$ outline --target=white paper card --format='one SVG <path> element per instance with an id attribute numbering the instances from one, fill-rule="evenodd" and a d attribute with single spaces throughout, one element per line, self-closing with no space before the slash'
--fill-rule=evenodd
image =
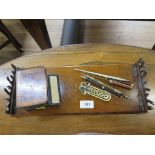
<path id="1" fill-rule="evenodd" d="M 90 109 L 94 108 L 94 101 L 92 100 L 80 100 L 80 108 L 83 109 Z"/>

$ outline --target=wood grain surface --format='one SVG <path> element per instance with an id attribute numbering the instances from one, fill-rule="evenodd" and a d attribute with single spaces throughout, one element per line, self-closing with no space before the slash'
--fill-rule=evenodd
<path id="1" fill-rule="evenodd" d="M 58 75 L 59 77 L 60 91 L 59 91 L 61 95 L 61 105 L 52 106 L 45 109 L 35 110 L 28 110 L 28 111 L 21 109 L 16 110 L 16 116 L 36 115 L 53 115 L 62 114 L 60 115 L 67 114 L 105 114 L 120 113 L 144 113 L 141 108 L 138 97 L 137 98 L 138 91 L 136 87 L 136 82 L 133 76 L 132 71 L 132 65 L 128 64 L 107 64 L 105 65 L 90 65 L 70 67 L 71 66 L 65 67 L 56 67 L 46 68 L 46 71 L 47 75 Z M 115 86 L 111 86 L 122 92 L 122 93 L 126 95 L 131 99 L 120 98 L 112 95 L 111 100 L 106 102 L 92 96 L 88 95 L 84 95 L 80 92 L 79 88 L 81 83 L 86 81 L 81 77 L 81 72 L 74 70 L 76 68 L 92 71 L 124 78 L 130 80 L 134 86 L 133 86 L 132 90 L 123 89 L 123 88 Z M 90 100 L 94 102 L 94 108 L 90 109 L 90 108 L 86 109 L 80 108 L 80 101 L 83 100 Z M 100 78 L 94 77 L 97 79 L 110 86 L 108 82 Z M 30 104 L 30 100 L 28 103 L 24 102 L 19 104 L 23 106 Z M 22 84 L 20 87 L 18 83 L 18 91 L 20 88 L 20 90 L 25 92 L 22 88 Z M 21 94 L 22 93 L 18 92 L 18 98 L 21 99 Z M 35 95 L 35 93 L 32 93 L 28 95 L 32 96 L 31 95 L 31 94 Z M 23 85 L 25 86 L 26 81 Z M 26 97 L 28 101 L 28 97 L 26 96 Z M 16 102 L 16 106 L 17 108 L 17 104 Z M 37 99 L 36 102 L 38 103 Z M 128 72 L 128 74 L 125 73 Z M 152 76 L 151 73 L 150 76 Z M 38 89 L 37 92 L 39 92 Z"/>
<path id="2" fill-rule="evenodd" d="M 148 85 L 152 88 L 151 92 L 151 96 L 154 101 L 155 87 L 153 84 L 154 77 L 149 75 L 149 71 L 154 76 L 155 70 L 153 66 L 155 63 L 155 54 L 153 51 L 145 49 L 127 46 L 117 45 L 91 44 L 83 44 L 50 49 L 43 52 L 31 54 L 26 55 L 9 62 L 5 64 L 0 66 L 0 121 L 0 134 L 72 134 L 87 133 L 114 134 L 155 134 L 155 108 L 147 113 L 143 114 L 120 114 L 98 115 L 73 115 L 39 116 L 26 116 L 20 117 L 10 116 L 5 113 L 5 108 L 4 106 L 6 95 L 2 89 L 8 84 L 6 80 L 6 76 L 10 74 L 11 69 L 10 64 L 12 63 L 18 66 L 23 67 L 31 67 L 43 65 L 44 67 L 59 66 L 95 64 L 119 63 L 121 64 L 125 63 L 132 64 L 140 57 L 143 57 L 145 60 L 147 65 L 149 65 L 148 80 Z"/>

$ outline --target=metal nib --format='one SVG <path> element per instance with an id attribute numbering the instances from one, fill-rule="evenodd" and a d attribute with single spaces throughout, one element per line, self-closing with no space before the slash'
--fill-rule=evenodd
<path id="1" fill-rule="evenodd" d="M 127 97 L 129 96 L 123 95 L 123 97 L 129 100 L 131 100 L 131 98 Z"/>

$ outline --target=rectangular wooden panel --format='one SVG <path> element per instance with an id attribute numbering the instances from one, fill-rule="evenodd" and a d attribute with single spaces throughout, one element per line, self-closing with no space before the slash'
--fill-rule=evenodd
<path id="1" fill-rule="evenodd" d="M 46 103 L 47 101 L 47 81 L 45 72 L 45 68 L 43 67 L 35 67 L 37 68 L 33 68 L 21 70 L 17 70 L 16 75 L 16 108 L 22 108 L 24 107 L 37 105 Z"/>
<path id="2" fill-rule="evenodd" d="M 139 104 L 139 101 L 137 96 L 138 92 L 135 81 L 132 74 L 132 66 L 129 64 L 108 64 L 106 65 L 87 66 L 67 67 L 54 67 L 48 68 L 47 67 L 46 72 L 48 75 L 53 74 L 59 75 L 60 90 L 61 100 L 61 105 L 49 107 L 45 109 L 35 110 L 25 111 L 21 111 L 17 111 L 17 114 L 42 115 L 63 114 L 97 114 L 118 113 L 137 113 L 141 112 L 141 108 Z M 131 100 L 126 99 L 124 98 L 120 98 L 113 96 L 112 97 L 110 101 L 106 102 L 96 98 L 92 96 L 82 94 L 79 89 L 80 83 L 84 81 L 81 77 L 81 72 L 75 70 L 73 69 L 77 68 L 105 74 L 119 77 L 130 80 L 134 85 L 132 90 L 123 89 L 123 88 L 116 86 L 112 86 L 118 89 L 131 98 Z M 83 101 L 81 100 L 87 101 L 89 100 L 94 102 L 94 108 L 80 108 L 80 101 Z M 107 82 L 102 79 L 98 79 L 107 84 L 109 84 Z"/>

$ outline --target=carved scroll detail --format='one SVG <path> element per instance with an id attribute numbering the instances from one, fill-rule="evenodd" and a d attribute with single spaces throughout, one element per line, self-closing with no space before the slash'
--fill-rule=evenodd
<path id="1" fill-rule="evenodd" d="M 5 92 L 7 93 L 8 97 L 6 100 L 9 102 L 6 104 L 6 113 L 10 114 L 14 114 L 15 113 L 16 99 L 16 71 L 20 68 L 18 68 L 12 64 L 11 63 L 12 69 L 13 67 L 12 74 L 13 75 L 7 76 L 7 81 L 11 84 L 5 88 L 4 89 Z"/>
<path id="2" fill-rule="evenodd" d="M 135 79 L 137 84 L 138 94 L 139 104 L 141 108 L 142 112 L 147 112 L 149 110 L 153 109 L 153 107 L 154 103 L 149 99 L 148 98 L 150 90 L 150 89 L 145 87 L 145 86 L 147 82 L 145 79 L 145 78 L 147 74 L 144 60 L 142 59 L 144 58 L 140 58 L 134 65 L 133 63 L 133 75 Z"/>

